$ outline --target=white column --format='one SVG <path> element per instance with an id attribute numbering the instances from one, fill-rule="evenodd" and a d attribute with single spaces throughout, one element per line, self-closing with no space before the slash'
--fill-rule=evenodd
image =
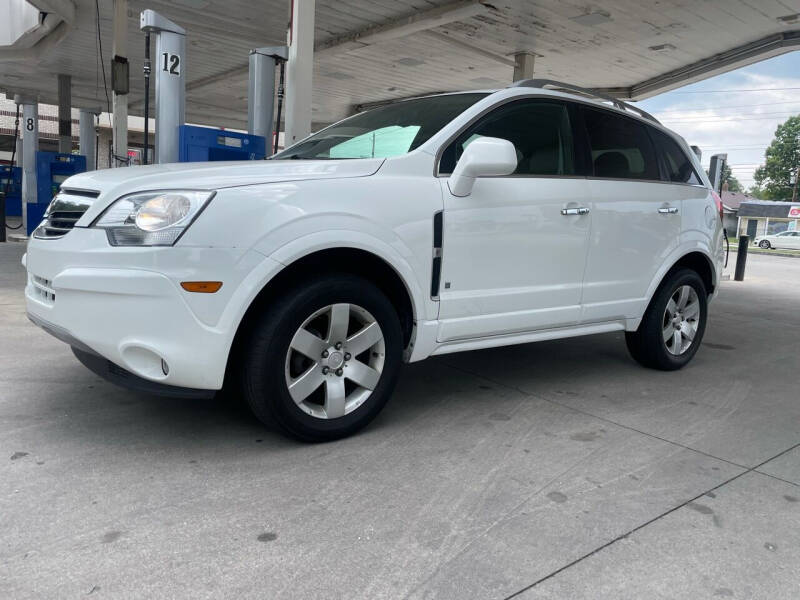
<path id="1" fill-rule="evenodd" d="M 59 137 L 58 152 L 67 154 L 71 153 L 72 147 L 71 97 L 71 79 L 70 75 L 58 74 L 58 113 Z"/>
<path id="2" fill-rule="evenodd" d="M 287 147 L 308 136 L 311 132 L 312 83 L 314 51 L 314 34 L 315 0 L 292 0 L 292 18 L 289 35 L 289 49 L 286 76 L 286 109 L 285 146 Z"/>
<path id="3" fill-rule="evenodd" d="M 128 94 L 120 95 L 113 91 L 112 121 L 113 139 L 113 152 L 116 158 L 112 162 L 112 166 L 126 166 L 128 146 Z M 127 57 L 127 14 L 128 4 L 127 0 L 114 0 L 112 56 Z"/>
<path id="4" fill-rule="evenodd" d="M 23 105 L 23 119 L 21 125 L 23 141 L 22 172 L 22 221 L 25 225 L 23 233 L 27 230 L 27 203 L 37 203 L 36 153 L 38 148 L 38 104 L 35 100 L 25 99 Z"/>
<path id="5" fill-rule="evenodd" d="M 87 172 L 95 169 L 96 140 L 95 116 L 99 111 L 88 109 L 81 109 L 79 115 L 79 152 L 86 157 Z"/>
<path id="6" fill-rule="evenodd" d="M 513 75 L 513 81 L 517 81 L 525 79 L 531 79 L 534 75 L 535 54 L 528 52 L 522 52 L 514 55 L 515 65 Z"/>

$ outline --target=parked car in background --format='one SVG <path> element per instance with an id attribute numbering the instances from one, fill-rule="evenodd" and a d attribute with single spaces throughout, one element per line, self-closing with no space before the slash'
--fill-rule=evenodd
<path id="1" fill-rule="evenodd" d="M 151 392 L 192 396 L 212 394 L 226 384 L 238 389 L 258 417 L 303 440 L 328 440 L 352 434 L 373 419 L 391 396 L 402 364 L 440 354 L 623 330 L 631 356 L 646 367 L 671 371 L 685 366 L 698 350 L 706 326 L 707 304 L 717 290 L 723 259 L 721 205 L 697 159 L 684 140 L 639 109 L 591 91 L 553 82 L 529 79 L 502 90 L 443 94 L 395 103 L 353 116 L 310 136 L 267 161 L 157 165 L 88 172 L 66 180 L 28 245 L 26 298 L 30 320 L 71 345 L 77 357 L 92 370 L 122 385 Z"/>
<path id="2" fill-rule="evenodd" d="M 761 248 L 768 249 L 793 249 L 800 250 L 800 232 L 796 231 L 786 231 L 776 234 L 759 236 L 754 239 L 754 244 Z"/>

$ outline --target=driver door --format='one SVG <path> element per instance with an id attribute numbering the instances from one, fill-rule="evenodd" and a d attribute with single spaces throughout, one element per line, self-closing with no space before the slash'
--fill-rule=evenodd
<path id="1" fill-rule="evenodd" d="M 510 102 L 494 109 L 456 138 L 442 153 L 440 174 L 451 173 L 463 149 L 473 140 L 485 136 L 510 140 L 517 150 L 518 164 L 516 171 L 510 176 L 478 178 L 469 196 L 459 197 L 451 195 L 446 178 L 440 178 L 444 199 L 444 223 L 442 273 L 440 287 L 440 342 L 518 333 L 577 324 L 581 315 L 581 295 L 591 219 L 587 181 L 576 173 L 571 104 L 556 100 L 533 98 Z"/>

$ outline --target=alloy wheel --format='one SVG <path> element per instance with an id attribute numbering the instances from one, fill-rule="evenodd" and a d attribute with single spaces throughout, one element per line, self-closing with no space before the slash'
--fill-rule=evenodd
<path id="1" fill-rule="evenodd" d="M 285 363 L 285 379 L 290 396 L 301 410 L 314 417 L 322 419 L 334 419 L 350 414 L 367 400 L 379 382 L 385 364 L 385 346 L 384 335 L 378 322 L 367 310 L 355 304 L 339 303 L 327 306 L 315 312 L 307 318 L 294 334 L 287 351 Z"/>
<path id="2" fill-rule="evenodd" d="M 700 303 L 697 293 L 693 287 L 688 285 L 682 285 L 675 290 L 667 303 L 662 323 L 663 341 L 669 353 L 677 356 L 685 353 L 692 344 L 699 326 L 700 312 Z"/>

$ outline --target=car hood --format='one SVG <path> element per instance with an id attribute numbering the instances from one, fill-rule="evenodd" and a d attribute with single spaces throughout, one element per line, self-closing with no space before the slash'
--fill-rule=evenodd
<path id="1" fill-rule="evenodd" d="M 293 181 L 361 177 L 372 175 L 379 169 L 384 159 L 322 160 L 287 160 L 268 160 L 194 163 L 176 163 L 97 170 L 74 175 L 63 182 L 62 189 L 100 192 L 99 196 L 81 219 L 79 225 L 95 217 L 118 197 L 135 192 L 176 189 L 213 190 L 232 187 Z"/>

